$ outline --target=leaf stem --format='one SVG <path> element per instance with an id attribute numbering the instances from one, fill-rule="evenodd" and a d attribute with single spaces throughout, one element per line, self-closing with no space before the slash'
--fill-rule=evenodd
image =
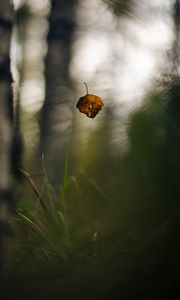
<path id="1" fill-rule="evenodd" d="M 86 82 L 84 80 L 84 82 L 86 89 L 87 95 L 88 93 L 88 87 Z"/>

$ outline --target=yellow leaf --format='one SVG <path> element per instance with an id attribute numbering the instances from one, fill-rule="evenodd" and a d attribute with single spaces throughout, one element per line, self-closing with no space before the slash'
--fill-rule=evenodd
<path id="1" fill-rule="evenodd" d="M 86 83 L 84 82 L 86 86 L 87 92 L 87 94 L 79 99 L 76 105 L 80 112 L 86 114 L 88 117 L 93 118 L 95 117 L 102 108 L 103 104 L 104 105 L 100 97 L 96 95 L 90 94 L 88 92 L 88 88 Z"/>

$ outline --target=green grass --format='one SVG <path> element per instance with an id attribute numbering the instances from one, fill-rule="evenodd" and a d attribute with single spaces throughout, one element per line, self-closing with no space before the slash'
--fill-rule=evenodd
<path id="1" fill-rule="evenodd" d="M 30 174 L 24 171 L 23 172 L 27 179 L 30 186 L 33 190 L 35 199 L 34 206 L 29 209 L 21 209 L 21 205 L 17 210 L 17 215 L 16 219 L 17 225 L 17 237 L 19 240 L 16 244 L 16 249 L 15 253 L 16 259 L 19 263 L 24 261 L 34 263 L 38 268 L 38 264 L 50 262 L 56 259 L 67 260 L 68 247 L 69 245 L 67 241 L 67 221 L 64 216 L 64 212 L 62 209 L 61 199 L 57 199 L 52 187 L 49 182 L 45 166 L 44 165 L 44 159 L 42 159 L 43 171 L 43 175 L 44 179 L 40 191 L 35 182 Z M 65 197 L 65 192 L 63 196 Z"/>
<path id="2" fill-rule="evenodd" d="M 17 210 L 17 214 L 15 218 L 16 226 L 16 230 L 15 257 L 17 264 L 22 265 L 26 260 L 26 269 L 28 264 L 37 269 L 45 264 L 47 268 L 51 268 L 58 262 L 67 267 L 73 263 L 82 265 L 82 262 L 88 261 L 96 256 L 97 246 L 97 234 L 95 231 L 90 237 L 88 230 L 88 221 L 79 202 L 75 212 L 75 216 L 73 216 L 73 210 L 71 206 L 72 200 L 68 204 L 67 193 L 69 189 L 74 193 L 71 194 L 77 193 L 77 179 L 69 174 L 69 159 L 67 153 L 64 166 L 64 174 L 63 181 L 59 189 L 59 194 L 56 193 L 49 181 L 43 157 L 42 158 L 43 181 L 40 187 L 39 187 L 31 174 L 21 169 L 30 188 L 35 193 L 31 205 L 29 205 L 30 200 L 28 200 L 26 206 L 21 202 Z M 85 227 L 87 230 L 87 234 L 82 233 L 82 238 L 78 238 L 78 234 L 84 231 Z"/>

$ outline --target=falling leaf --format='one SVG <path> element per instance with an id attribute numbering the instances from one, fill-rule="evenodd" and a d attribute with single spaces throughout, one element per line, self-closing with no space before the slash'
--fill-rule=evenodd
<path id="1" fill-rule="evenodd" d="M 88 92 L 88 88 L 86 82 L 84 82 L 84 83 L 86 87 L 87 94 L 79 99 L 76 106 L 79 110 L 80 112 L 85 114 L 90 118 L 94 118 L 102 108 L 103 104 L 104 105 L 100 97 L 96 95 L 90 94 Z"/>

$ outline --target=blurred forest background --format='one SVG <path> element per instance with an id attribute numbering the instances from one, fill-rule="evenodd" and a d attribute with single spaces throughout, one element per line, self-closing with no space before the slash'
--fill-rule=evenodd
<path id="1" fill-rule="evenodd" d="M 164 299 L 165 295 L 170 299 L 175 299 L 175 293 L 179 293 L 180 273 L 180 118 L 180 0 L 89 0 L 14 0 L 12 13 L 13 25 L 8 31 L 11 35 L 10 58 L 13 90 L 14 128 L 15 145 L 12 162 L 13 166 L 12 193 L 16 203 L 14 211 L 10 218 L 11 229 L 13 234 L 5 248 L 2 261 L 6 261 L 3 293 L 8 297 L 15 295 L 28 299 L 43 297 L 47 299 L 107 299 Z M 84 80 L 88 83 L 89 93 L 99 95 L 105 104 L 102 110 L 93 120 L 76 110 L 77 99 L 85 94 Z M 3 23 L 1 19 L 6 18 L 4 7 L 1 3 L 0 30 Z M 2 189 L 0 180 L 0 198 L 10 198 Z M 1 229 L 3 237 L 8 233 Z M 6 79 L 11 81 L 9 74 Z M 1 171 L 3 166 L 0 159 Z"/>

